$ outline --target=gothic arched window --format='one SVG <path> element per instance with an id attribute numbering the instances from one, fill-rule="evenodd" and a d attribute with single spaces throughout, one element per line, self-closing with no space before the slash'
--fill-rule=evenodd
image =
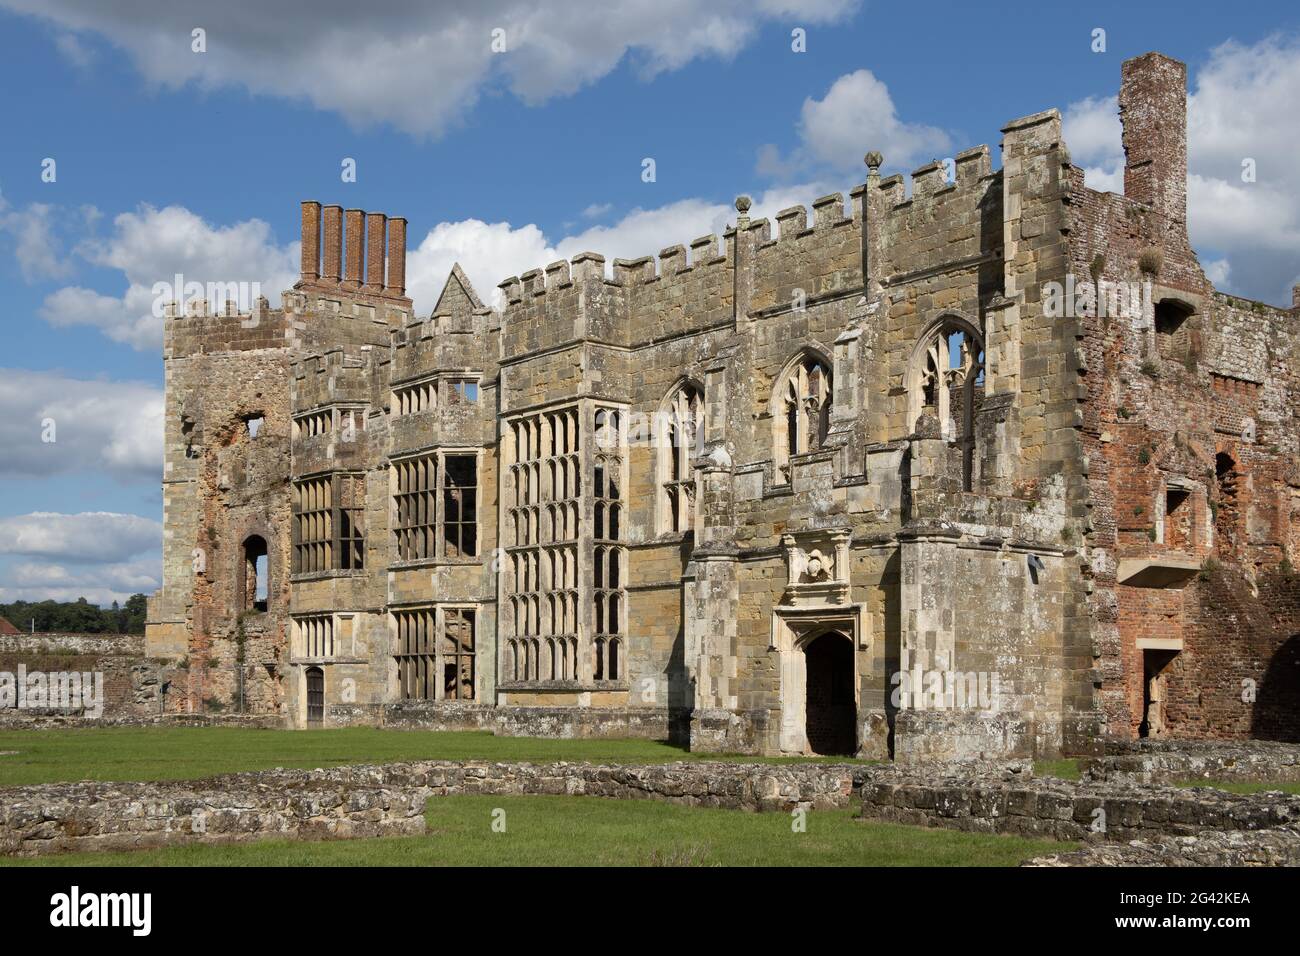
<path id="1" fill-rule="evenodd" d="M 788 465 L 789 457 L 819 449 L 825 439 L 829 426 L 831 399 L 831 376 L 829 366 L 815 354 L 803 353 L 790 363 L 778 381 L 772 405 L 775 436 L 774 460 L 778 470 L 779 480 L 789 480 Z"/>
<path id="2" fill-rule="evenodd" d="M 689 382 L 683 382 L 672 391 L 661 406 L 658 426 L 659 438 L 659 529 L 665 532 L 692 531 L 695 523 L 695 483 L 691 462 L 697 451 L 697 443 L 703 432 L 703 395 L 697 387 Z"/>

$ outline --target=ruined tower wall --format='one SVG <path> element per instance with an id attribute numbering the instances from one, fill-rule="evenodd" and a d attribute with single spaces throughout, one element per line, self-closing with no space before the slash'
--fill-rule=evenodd
<path id="1" fill-rule="evenodd" d="M 1241 681 L 1262 682 L 1272 655 L 1241 648 L 1279 640 L 1245 633 L 1268 614 L 1253 615 L 1245 606 L 1261 600 L 1249 591 L 1228 601 L 1211 597 L 1218 563 L 1232 566 L 1234 580 L 1250 581 L 1295 553 L 1290 519 L 1296 495 L 1294 411 L 1296 400 L 1294 315 L 1284 310 L 1215 293 L 1187 239 L 1186 216 L 1186 67 L 1157 53 L 1125 62 L 1120 100 L 1126 155 L 1125 196 L 1086 189 L 1079 169 L 1072 170 L 1071 267 L 1074 283 L 1090 283 L 1103 291 L 1094 310 L 1083 317 L 1087 400 L 1083 432 L 1089 459 L 1091 613 L 1095 619 L 1099 696 L 1109 731 L 1125 737 L 1147 731 L 1147 666 L 1164 667 L 1166 734 L 1248 733 L 1255 705 L 1240 698 Z M 1277 631 L 1300 631 L 1300 624 L 1283 601 Z M 1233 462 L 1227 482 L 1217 473 L 1223 454 Z M 1224 682 L 1235 684 L 1239 693 L 1225 696 Z M 1110 296 L 1107 285 L 1131 300 Z"/>

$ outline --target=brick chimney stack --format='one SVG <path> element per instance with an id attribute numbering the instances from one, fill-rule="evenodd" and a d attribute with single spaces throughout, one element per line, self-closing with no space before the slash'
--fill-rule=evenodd
<path id="1" fill-rule="evenodd" d="M 350 208 L 345 211 L 345 273 L 342 288 L 349 290 L 356 290 L 360 288 L 363 274 L 364 234 L 365 213 L 362 209 Z"/>
<path id="2" fill-rule="evenodd" d="M 320 277 L 320 249 L 321 203 L 313 201 L 304 201 L 301 205 L 301 278 L 302 282 L 314 282 Z"/>
<path id="3" fill-rule="evenodd" d="M 373 293 L 382 293 L 385 283 L 385 230 L 386 214 L 371 212 L 366 215 L 367 249 L 365 283 L 362 287 L 362 291 Z"/>
<path id="4" fill-rule="evenodd" d="M 1186 65 L 1154 51 L 1123 62 L 1119 104 L 1126 160 L 1124 184 L 1125 197 L 1150 206 L 1172 222 L 1186 223 L 1187 143 L 1186 103 Z"/>
<path id="5" fill-rule="evenodd" d="M 383 294 L 400 298 L 405 295 L 405 276 L 406 232 L 407 222 L 405 218 L 397 217 L 388 220 L 388 254 L 387 279 Z"/>
<path id="6" fill-rule="evenodd" d="M 326 285 L 337 285 L 341 274 L 342 244 L 342 208 L 337 205 L 328 205 L 323 207 L 323 241 L 324 253 L 321 281 Z"/>

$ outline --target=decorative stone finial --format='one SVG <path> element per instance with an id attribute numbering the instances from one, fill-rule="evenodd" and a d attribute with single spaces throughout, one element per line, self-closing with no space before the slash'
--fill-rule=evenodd
<path id="1" fill-rule="evenodd" d="M 883 156 L 881 152 L 873 150 L 865 154 L 864 161 L 872 174 L 876 174 L 883 163 Z"/>
<path id="2" fill-rule="evenodd" d="M 741 195 L 736 198 L 734 205 L 736 210 L 742 215 L 747 214 L 751 207 L 752 201 L 750 197 L 745 195 Z"/>

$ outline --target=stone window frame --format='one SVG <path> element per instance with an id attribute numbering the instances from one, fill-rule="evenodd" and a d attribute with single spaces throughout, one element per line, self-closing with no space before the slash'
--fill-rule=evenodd
<path id="1" fill-rule="evenodd" d="M 436 410 L 439 404 L 438 396 L 439 376 L 435 374 L 423 376 L 399 383 L 395 383 L 391 386 L 390 413 L 394 416 L 403 416 Z"/>
<path id="2" fill-rule="evenodd" d="M 389 613 L 397 682 L 395 700 L 474 701 L 479 699 L 478 641 L 482 615 L 480 604 L 455 602 L 441 603 L 423 602 L 416 604 L 391 607 Z M 449 635 L 455 621 L 468 622 L 469 634 L 468 644 Z M 449 665 L 457 679 L 450 690 L 447 682 Z M 468 667 L 468 692 L 460 679 Z"/>
<path id="3" fill-rule="evenodd" d="M 819 346 L 807 344 L 798 349 L 785 363 L 775 379 L 768 406 L 772 427 L 774 483 L 781 486 L 790 482 L 789 463 L 791 458 L 817 450 L 826 438 L 834 402 L 833 358 Z M 815 400 L 818 420 L 818 432 L 815 443 L 810 435 L 808 414 L 791 414 L 799 404 L 807 405 L 810 399 Z M 812 381 L 809 364 L 816 364 L 822 370 L 817 382 Z M 792 441 L 790 433 L 791 421 L 796 428 Z M 815 390 L 817 395 L 810 394 L 809 389 Z"/>
<path id="4" fill-rule="evenodd" d="M 329 434 L 339 434 L 341 442 L 349 442 L 358 430 L 366 430 L 366 405 L 362 403 L 346 402 L 335 402 L 295 413 L 292 418 L 292 437 L 296 442 Z"/>
<path id="5" fill-rule="evenodd" d="M 365 518 L 365 474 L 353 471 L 316 472 L 295 478 L 292 483 L 291 518 L 291 577 L 365 570 L 366 525 Z M 304 502 L 303 493 L 311 491 L 311 501 Z M 304 508 L 305 502 L 313 507 Z"/>
<path id="6" fill-rule="evenodd" d="M 660 535 L 682 534 L 694 531 L 697 523 L 696 488 L 693 464 L 702 444 L 707 426 L 707 409 L 705 388 L 698 380 L 684 375 L 666 392 L 654 421 L 654 442 L 656 450 L 656 527 Z M 674 440 L 685 426 L 693 438 L 684 442 Z M 690 409 L 690 395 L 694 396 L 694 416 L 687 421 L 682 414 Z"/>
<path id="7" fill-rule="evenodd" d="M 337 649 L 336 639 L 339 629 L 335 614 L 331 612 L 316 612 L 291 615 L 292 632 L 290 639 L 291 657 L 297 661 L 330 661 L 336 657 Z"/>
<path id="8" fill-rule="evenodd" d="M 968 491 L 972 488 L 975 440 L 974 429 L 974 396 L 976 386 L 987 381 L 988 354 L 986 336 L 970 317 L 953 309 L 941 313 L 927 323 L 914 345 L 908 363 L 905 382 L 907 409 L 906 434 L 914 434 L 920 417 L 925 408 L 934 407 L 940 424 L 940 437 L 949 443 L 962 445 L 963 489 Z M 961 360 L 957 366 L 951 365 L 951 337 L 958 332 L 963 335 Z M 951 402 L 955 393 L 961 400 L 959 430 L 954 432 Z M 926 387 L 928 382 L 935 386 L 935 405 L 926 402 Z M 948 361 L 946 365 L 940 363 L 939 343 L 947 345 Z M 974 351 L 968 347 L 972 341 L 978 346 Z"/>
<path id="9" fill-rule="evenodd" d="M 470 446 L 446 446 L 403 454 L 389 458 L 389 523 L 393 552 L 390 563 L 405 567 L 428 563 L 478 563 L 482 552 L 482 511 L 480 499 L 484 449 Z M 459 530 L 457 548 L 448 548 L 446 516 L 448 512 L 447 458 L 473 458 L 473 484 L 457 487 L 474 491 L 473 516 L 467 519 L 463 513 L 454 523 Z M 474 554 L 463 554 L 464 530 L 467 526 L 473 529 Z"/>
<path id="10" fill-rule="evenodd" d="M 508 608 L 503 622 L 499 666 L 506 683 L 527 684 L 558 681 L 573 685 L 581 680 L 580 646 L 580 541 L 584 531 L 582 508 L 586 497 L 583 476 L 583 403 L 570 401 L 514 415 L 502 422 L 504 490 L 501 499 L 507 565 L 502 579 L 504 606 Z"/>
<path id="11" fill-rule="evenodd" d="M 627 565 L 626 532 L 627 446 L 628 410 L 626 406 L 598 401 L 592 407 L 592 432 L 596 449 L 592 474 L 592 599 L 593 625 L 591 639 L 592 680 L 597 683 L 623 683 L 626 678 L 627 595 L 625 590 Z M 597 561 L 601 562 L 603 576 L 598 587 L 595 573 Z M 609 568 L 616 568 L 618 573 L 612 576 Z"/>

